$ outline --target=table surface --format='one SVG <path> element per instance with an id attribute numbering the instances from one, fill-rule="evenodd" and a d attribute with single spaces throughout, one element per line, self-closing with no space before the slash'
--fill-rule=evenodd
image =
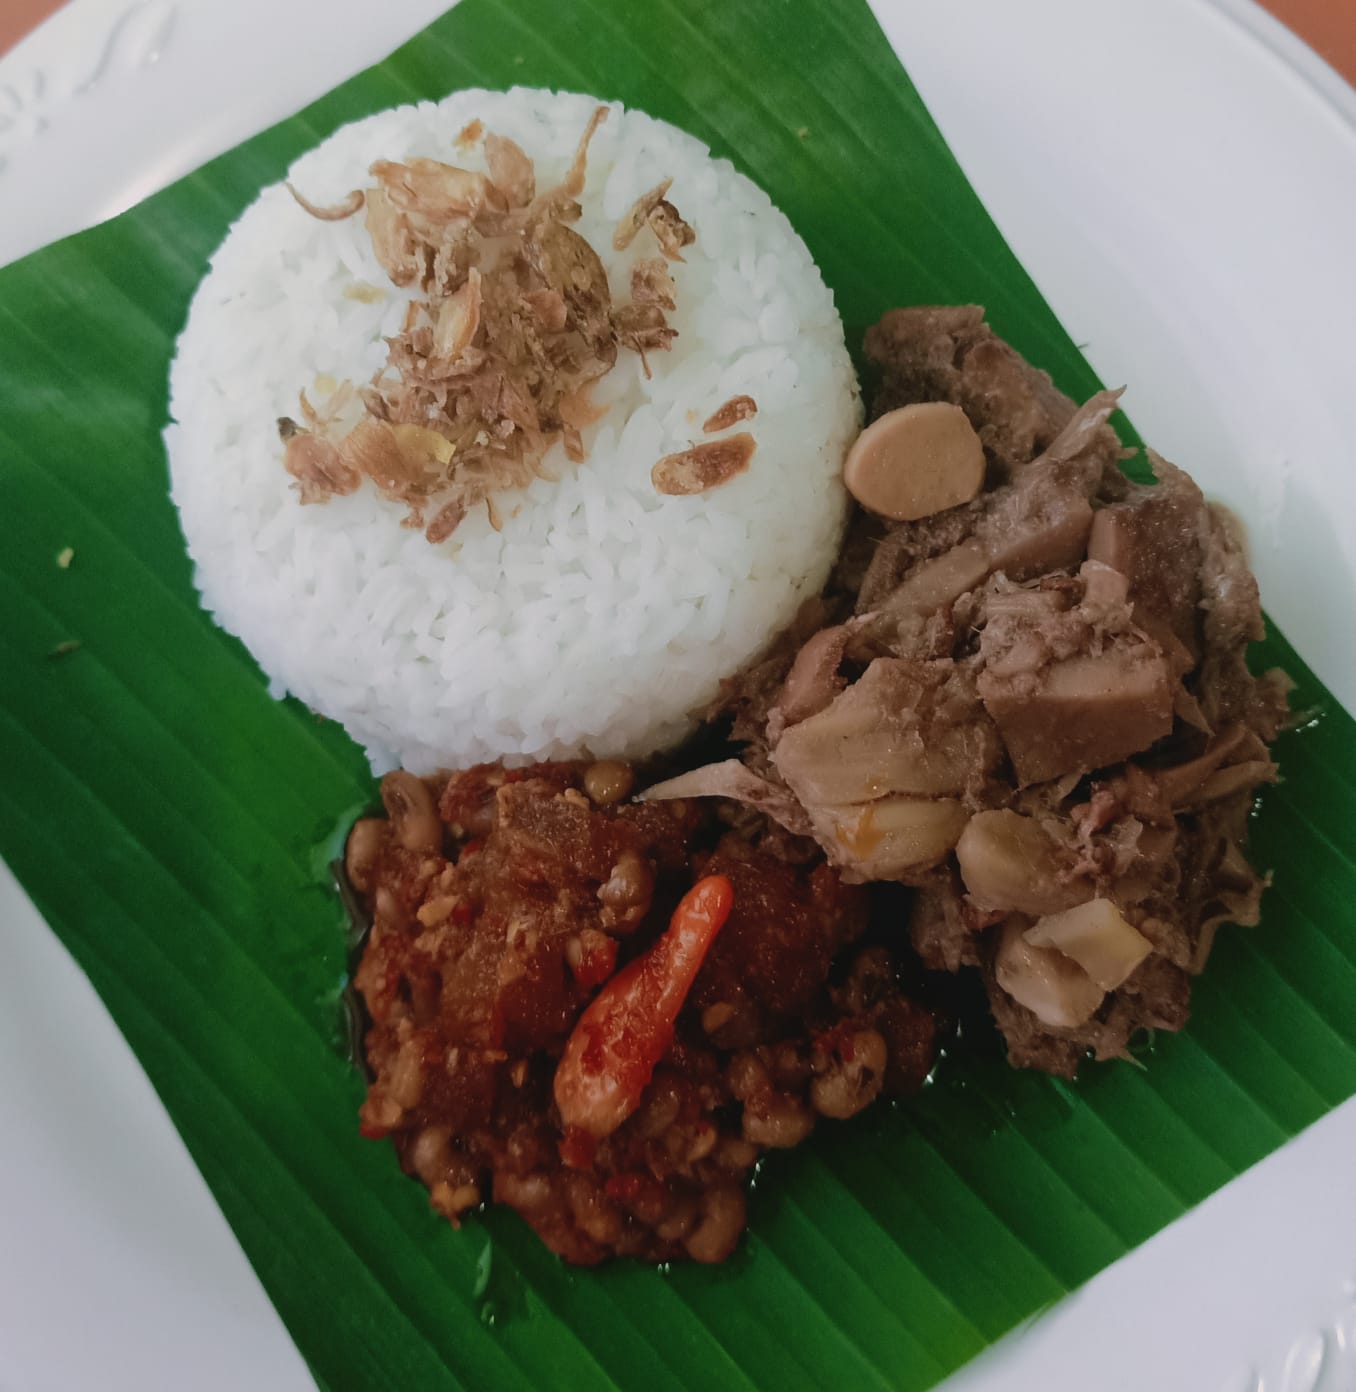
<path id="1" fill-rule="evenodd" d="M 1356 84 L 1356 0 L 1263 0 L 1264 7 L 1293 30 L 1348 80 Z M 59 7 L 61 0 L 0 0 L 0 53 L 4 52 Z"/>

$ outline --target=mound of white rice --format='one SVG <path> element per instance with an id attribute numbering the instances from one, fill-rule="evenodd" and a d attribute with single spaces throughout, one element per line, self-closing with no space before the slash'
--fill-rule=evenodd
<path id="1" fill-rule="evenodd" d="M 671 199 L 698 237 L 672 267 L 678 297 L 674 350 L 650 354 L 651 380 L 628 350 L 592 395 L 610 411 L 584 434 L 587 462 L 572 466 L 556 445 L 545 462 L 557 480 L 500 496 L 501 532 L 477 508 L 447 542 L 433 547 L 368 483 L 354 494 L 303 507 L 284 468 L 275 418 L 298 415 L 298 390 L 368 380 L 386 359 L 385 335 L 398 332 L 408 295 L 393 288 L 374 258 L 362 217 L 327 223 L 309 217 L 281 185 L 268 188 L 229 232 L 195 298 L 171 373 L 171 424 L 165 434 L 174 493 L 205 606 L 254 653 L 277 695 L 290 692 L 362 741 L 378 771 L 398 763 L 419 772 L 494 759 L 643 755 L 681 739 L 724 678 L 741 668 L 826 580 L 846 513 L 840 461 L 861 417 L 855 380 L 832 299 L 802 241 L 761 190 L 681 130 L 615 104 L 591 143 L 580 231 L 605 260 L 617 299 L 629 298 L 629 265 L 658 251 L 647 230 L 623 254 L 612 251 L 613 227 L 640 194 L 672 175 Z M 290 180 L 315 203 L 337 202 L 368 179 L 372 161 L 425 156 L 483 170 L 482 152 L 453 144 L 470 120 L 517 141 L 536 162 L 539 189 L 562 178 L 596 99 L 521 89 L 507 93 L 464 90 L 439 103 L 395 109 L 345 127 L 293 165 Z M 756 399 L 756 452 L 746 473 L 700 497 L 661 497 L 650 480 L 655 461 L 704 438 L 700 425 L 718 405 L 743 392 Z"/>

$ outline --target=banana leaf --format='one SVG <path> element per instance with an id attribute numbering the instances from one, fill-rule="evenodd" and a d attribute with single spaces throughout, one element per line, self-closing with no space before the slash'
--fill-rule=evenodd
<path id="1" fill-rule="evenodd" d="M 1185 1034 L 1157 1039 L 1140 1062 L 1088 1069 L 1075 1085 L 1009 1070 L 994 1040 L 980 1040 L 916 1102 L 822 1130 L 801 1151 L 769 1161 L 753 1195 L 749 1241 L 722 1269 L 564 1268 L 512 1214 L 493 1213 L 454 1232 L 400 1174 L 391 1148 L 360 1139 L 355 1114 L 364 1087 L 349 1058 L 339 1002 L 347 964 L 342 916 L 324 870 L 341 827 L 375 795 L 362 752 L 295 702 L 274 703 L 249 656 L 200 612 L 168 492 L 162 445 L 168 360 L 195 285 L 232 219 L 302 151 L 349 119 L 472 84 L 562 86 L 620 99 L 688 129 L 763 185 L 804 236 L 835 293 L 852 341 L 887 307 L 914 302 L 982 302 L 996 329 L 1079 398 L 1097 381 L 986 217 L 863 0 L 467 0 L 384 62 L 119 218 L 0 271 L 0 657 L 0 850 L 96 987 L 138 1055 L 321 1386 L 332 1388 L 927 1388 L 1033 1311 L 1072 1289 L 1356 1091 L 1356 871 L 1335 830 L 1356 820 L 1356 746 L 1351 721 L 1276 634 L 1262 653 L 1299 681 L 1295 704 L 1319 717 L 1278 746 L 1285 777 L 1255 820 L 1255 857 L 1276 872 L 1261 928 L 1224 933 Z"/>

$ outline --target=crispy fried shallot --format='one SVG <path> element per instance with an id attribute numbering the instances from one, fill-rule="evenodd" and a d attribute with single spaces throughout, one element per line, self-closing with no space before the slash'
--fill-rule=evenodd
<path id="1" fill-rule="evenodd" d="M 511 208 L 522 208 L 530 204 L 535 196 L 535 171 L 532 162 L 518 144 L 510 139 L 489 132 L 484 139 L 484 147 L 490 179 L 504 194 Z"/>
<path id="2" fill-rule="evenodd" d="M 756 449 L 755 438 L 746 431 L 726 439 L 698 444 L 687 450 L 666 456 L 658 461 L 652 469 L 652 482 L 659 493 L 672 496 L 694 495 L 722 485 L 746 469 Z"/>
<path id="3" fill-rule="evenodd" d="M 672 183 L 672 178 L 665 178 L 660 183 L 637 199 L 614 231 L 613 246 L 618 251 L 625 250 L 648 222 L 650 216 L 664 199 Z"/>
<path id="4" fill-rule="evenodd" d="M 285 186 L 295 201 L 312 217 L 324 221 L 342 221 L 355 214 L 364 207 L 365 195 L 363 190 L 352 190 L 341 203 L 327 206 L 318 205 L 312 202 L 303 195 L 289 182 L 285 182 Z"/>
<path id="5" fill-rule="evenodd" d="M 613 246 L 618 251 L 628 248 L 642 229 L 647 226 L 653 231 L 665 258 L 682 262 L 681 249 L 695 241 L 695 231 L 683 220 L 674 204 L 666 196 L 673 181 L 667 178 L 639 198 L 622 218 L 614 231 Z"/>
<path id="6" fill-rule="evenodd" d="M 664 256 L 670 260 L 683 261 L 681 249 L 693 243 L 696 238 L 695 230 L 683 220 L 674 204 L 663 199 L 648 217 L 647 222 L 657 239 Z"/>
<path id="7" fill-rule="evenodd" d="M 370 169 L 383 191 L 397 208 L 433 223 L 448 223 L 460 218 L 472 219 L 485 207 L 504 203 L 504 197 L 486 175 L 469 171 L 428 158 L 421 157 L 402 163 L 381 160 L 374 162 Z"/>
<path id="8" fill-rule="evenodd" d="M 577 198 L 583 190 L 585 184 L 587 152 L 589 144 L 598 127 L 608 118 L 608 107 L 600 106 L 594 110 L 577 146 L 575 155 L 558 192 L 571 199 Z"/>
<path id="9" fill-rule="evenodd" d="M 665 259 L 657 258 L 643 258 L 634 264 L 631 271 L 631 295 L 634 305 L 656 305 L 667 310 L 676 309 L 676 288 Z"/>
<path id="10" fill-rule="evenodd" d="M 337 448 L 323 437 L 301 429 L 287 417 L 278 421 L 280 435 L 284 442 L 284 466 L 295 480 L 303 503 L 355 492 L 361 481 L 361 475 L 342 459 Z"/>
<path id="11" fill-rule="evenodd" d="M 427 263 L 423 248 L 408 220 L 381 189 L 368 190 L 366 198 L 366 226 L 378 261 L 396 286 L 404 289 L 425 275 Z"/>
<path id="12" fill-rule="evenodd" d="M 569 225 L 580 217 L 589 143 L 609 110 L 594 110 L 561 183 L 539 193 L 533 163 L 520 146 L 472 121 L 456 137 L 459 149 L 482 143 L 486 174 L 423 157 L 372 163 L 373 186 L 354 191 L 344 203 L 326 209 L 291 190 L 299 205 L 314 217 L 332 221 L 363 211 L 375 255 L 395 287 L 414 289 L 401 331 L 390 339 L 386 365 L 369 384 L 339 383 L 318 411 L 303 395 L 304 428 L 282 421 L 286 466 L 306 504 L 354 491 L 364 479 L 407 509 L 405 525 L 422 529 L 433 544 L 447 539 L 473 508 L 484 502 L 491 525 L 501 525 L 492 495 L 546 477 L 541 460 L 557 440 L 573 463 L 585 458 L 583 432 L 601 413 L 588 403 L 587 389 L 613 367 L 622 348 L 637 353 L 648 376 L 647 352 L 667 350 L 676 334 L 665 315 L 677 306 L 674 282 L 664 258 L 677 259 L 696 235 L 665 198 L 672 181 L 665 180 L 638 202 L 629 240 L 648 224 L 665 256 L 640 257 L 630 269 L 631 301 L 614 304 L 606 269 L 593 246 Z M 741 436 L 661 461 L 655 476 L 660 491 L 693 492 L 717 485 L 747 465 L 752 437 Z"/>
<path id="13" fill-rule="evenodd" d="M 750 395 L 737 395 L 727 401 L 708 417 L 703 426 L 704 433 L 716 433 L 729 428 L 737 423 L 752 418 L 757 412 L 757 403 Z"/>
<path id="14" fill-rule="evenodd" d="M 668 349 L 677 332 L 668 325 L 662 309 L 657 305 L 631 304 L 619 306 L 612 316 L 612 324 L 619 342 L 639 355 L 646 378 L 651 376 L 646 351 Z"/>

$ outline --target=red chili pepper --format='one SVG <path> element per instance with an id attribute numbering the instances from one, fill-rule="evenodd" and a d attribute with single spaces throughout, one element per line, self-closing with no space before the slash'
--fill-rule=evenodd
<path id="1" fill-rule="evenodd" d="M 578 1021 L 568 1041 L 555 1076 L 554 1095 L 564 1122 L 599 1137 L 609 1134 L 635 1110 L 655 1068 L 672 1042 L 677 1016 L 709 948 L 730 914 L 734 888 L 725 876 L 708 876 L 697 883 L 676 907 L 668 930 L 653 946 L 606 983 Z"/>

